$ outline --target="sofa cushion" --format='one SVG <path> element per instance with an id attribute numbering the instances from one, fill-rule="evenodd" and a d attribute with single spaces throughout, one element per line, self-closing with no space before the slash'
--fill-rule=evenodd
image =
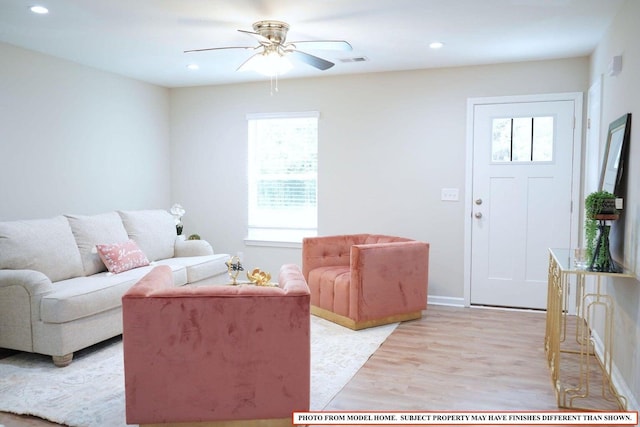
<path id="1" fill-rule="evenodd" d="M 53 218 L 4 222 L 0 222 L 0 269 L 26 269 L 39 271 L 47 276 L 53 282 L 83 275 L 83 268 L 80 253 L 68 222 L 64 216 L 58 216 Z"/>
<path id="2" fill-rule="evenodd" d="M 135 268 L 149 265 L 149 261 L 143 252 L 133 240 L 130 239 L 125 242 L 108 244 L 100 244 L 96 245 L 97 251 L 101 259 L 109 272 L 117 274 Z"/>
<path id="3" fill-rule="evenodd" d="M 186 268 L 187 279 L 188 283 L 192 283 L 227 272 L 228 269 L 225 263 L 229 258 L 229 255 L 223 254 L 216 254 L 218 255 L 213 255 L 186 257 L 180 257 L 156 261 L 156 264 L 160 265 L 164 264 L 171 265 L 178 265 Z"/>
<path id="4" fill-rule="evenodd" d="M 118 211 L 129 237 L 137 243 L 150 261 L 174 257 L 174 246 L 177 235 L 174 218 L 167 211 L 161 210 L 142 210 L 138 211 Z"/>
<path id="5" fill-rule="evenodd" d="M 41 321 L 48 323 L 63 323 L 98 314 L 121 306 L 121 298 L 130 287 L 151 270 L 153 266 L 149 266 L 138 268 L 114 275 L 105 272 L 86 277 L 78 277 L 54 283 L 55 290 L 43 296 L 41 302 Z M 186 271 L 184 267 L 179 265 L 170 265 L 174 278 L 174 285 L 181 286 L 186 283 Z"/>
<path id="6" fill-rule="evenodd" d="M 84 215 L 66 215 L 80 252 L 85 276 L 89 276 L 106 270 L 105 266 L 95 249 L 97 244 L 107 244 L 124 242 L 129 239 L 128 235 L 122 223 L 120 216 L 114 211 L 102 214 L 86 216 Z"/>

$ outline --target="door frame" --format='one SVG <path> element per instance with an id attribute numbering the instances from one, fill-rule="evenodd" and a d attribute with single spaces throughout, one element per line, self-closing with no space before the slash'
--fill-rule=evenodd
<path id="1" fill-rule="evenodd" d="M 477 105 L 537 102 L 562 101 L 573 101 L 575 108 L 573 141 L 571 199 L 571 216 L 572 230 L 570 230 L 571 247 L 577 247 L 579 242 L 581 201 L 582 196 L 581 189 L 582 174 L 583 114 L 583 92 L 578 92 L 562 93 L 490 97 L 468 98 L 467 104 L 465 182 L 464 215 L 465 219 L 464 232 L 464 307 L 471 307 L 471 247 L 473 218 L 472 214 L 473 204 L 473 184 L 474 110 Z"/>

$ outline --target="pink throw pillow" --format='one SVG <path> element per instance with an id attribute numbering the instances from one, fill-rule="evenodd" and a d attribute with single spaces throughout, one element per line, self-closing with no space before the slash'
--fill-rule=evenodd
<path id="1" fill-rule="evenodd" d="M 114 273 L 118 273 L 130 270 L 135 268 L 149 265 L 149 261 L 146 256 L 134 241 L 131 239 L 125 242 L 112 244 L 97 244 L 96 248 L 99 255 L 109 272 Z"/>

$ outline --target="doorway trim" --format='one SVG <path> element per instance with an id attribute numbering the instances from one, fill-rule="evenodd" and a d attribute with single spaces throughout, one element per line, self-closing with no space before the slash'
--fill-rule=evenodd
<path id="1" fill-rule="evenodd" d="M 577 92 L 562 93 L 490 97 L 468 98 L 467 103 L 466 142 L 464 218 L 464 307 L 471 307 L 471 256 L 473 193 L 473 184 L 474 110 L 477 105 L 534 102 L 565 101 L 574 101 L 574 124 L 572 165 L 573 163 L 571 191 L 572 195 L 571 204 L 571 216 L 572 230 L 570 230 L 571 247 L 577 247 L 579 240 L 580 212 L 582 204 L 581 199 L 582 162 L 583 126 L 583 92 Z"/>

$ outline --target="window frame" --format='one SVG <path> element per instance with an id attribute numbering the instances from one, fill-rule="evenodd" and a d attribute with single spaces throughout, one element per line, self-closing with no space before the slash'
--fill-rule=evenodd
<path id="1" fill-rule="evenodd" d="M 317 152 L 319 136 L 319 125 L 320 113 L 317 111 L 304 111 L 299 112 L 255 113 L 250 113 L 246 115 L 248 135 L 247 136 L 247 163 L 248 167 L 247 178 L 247 237 L 244 239 L 246 244 L 250 246 L 264 246 L 281 247 L 300 248 L 302 244 L 302 238 L 305 237 L 317 236 L 317 206 L 318 202 L 317 197 L 318 176 L 317 165 L 315 175 L 316 195 L 315 218 L 315 227 L 309 228 L 304 228 L 294 227 L 290 228 L 263 226 L 252 226 L 251 210 L 256 201 L 251 199 L 257 197 L 255 189 L 252 188 L 255 182 L 252 172 L 254 169 L 254 159 L 252 147 L 253 142 L 251 126 L 253 121 L 262 120 L 281 119 L 316 118 L 316 152 Z"/>

